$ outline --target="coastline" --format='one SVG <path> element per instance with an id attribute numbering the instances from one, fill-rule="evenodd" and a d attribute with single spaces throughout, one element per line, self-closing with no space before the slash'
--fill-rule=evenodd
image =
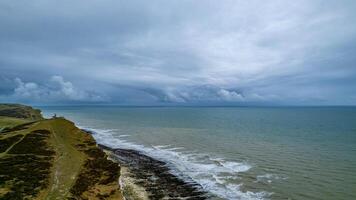
<path id="1" fill-rule="evenodd" d="M 45 116 L 49 117 L 56 113 L 69 118 L 81 129 L 90 133 L 97 143 L 116 149 L 135 150 L 158 161 L 162 161 L 169 167 L 169 171 L 177 177 L 186 182 L 191 182 L 191 180 L 203 187 L 207 194 L 204 198 L 215 199 L 263 199 L 271 194 L 270 193 L 252 188 L 251 190 L 246 189 L 242 182 L 242 178 L 244 172 L 248 171 L 251 167 L 249 163 L 237 160 L 229 159 L 223 156 L 207 151 L 192 150 L 184 144 L 175 145 L 174 141 L 170 142 L 160 141 L 160 138 L 155 139 L 158 135 L 152 132 L 148 129 L 145 134 L 149 138 L 135 138 L 135 133 L 131 133 L 131 125 L 135 126 L 135 119 L 129 123 L 126 120 L 124 113 L 117 112 L 120 117 L 115 117 L 115 115 L 105 115 L 105 111 L 111 111 L 111 109 L 105 110 L 100 110 L 97 114 L 96 109 L 85 108 L 82 113 L 82 108 L 68 109 L 70 110 L 44 109 Z M 130 194 L 148 197 L 148 192 L 142 192 L 150 184 L 146 183 L 134 184 L 140 178 L 134 177 L 134 173 L 129 171 L 129 167 L 121 166 L 127 168 L 122 170 L 121 174 L 126 174 L 126 176 L 121 176 L 121 186 L 129 186 L 128 189 L 123 191 L 124 194 Z M 153 139 L 156 142 L 146 142 Z M 153 175 L 152 180 L 157 179 Z M 118 159 L 114 156 L 113 161 Z M 162 192 L 162 194 L 167 194 L 167 192 Z M 102 111 L 104 115 L 101 115 Z"/>
<path id="2" fill-rule="evenodd" d="M 106 153 L 110 159 L 120 164 L 120 178 L 119 182 L 122 187 L 122 192 L 127 200 L 133 199 L 137 200 L 154 199 L 179 199 L 202 200 L 207 199 L 211 197 L 200 185 L 192 180 L 188 181 L 181 178 L 173 174 L 165 162 L 156 159 L 136 150 L 131 149 L 113 148 L 97 143 L 98 147 Z M 93 134 L 93 132 L 88 130 L 81 129 L 89 134 Z"/>
<path id="3" fill-rule="evenodd" d="M 197 182 L 184 180 L 173 174 L 165 162 L 156 159 L 136 150 L 130 149 L 111 148 L 98 143 L 93 136 L 93 132 L 79 128 L 72 122 L 63 117 L 44 118 L 38 110 L 27 106 L 8 104 L 4 104 L 0 113 L 0 145 L 1 149 L 0 156 L 0 199 L 7 199 L 89 199 L 93 200 L 112 199 L 138 200 L 155 199 L 179 199 L 204 200 L 210 197 Z"/>

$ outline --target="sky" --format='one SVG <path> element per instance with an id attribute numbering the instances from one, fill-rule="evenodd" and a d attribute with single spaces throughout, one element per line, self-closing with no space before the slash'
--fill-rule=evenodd
<path id="1" fill-rule="evenodd" d="M 12 102 L 38 105 L 77 104 L 159 105 L 356 105 L 356 0 L 300 0 L 296 1 L 274 0 L 151 0 L 88 0 L 33 0 L 0 0 L 0 102 Z"/>

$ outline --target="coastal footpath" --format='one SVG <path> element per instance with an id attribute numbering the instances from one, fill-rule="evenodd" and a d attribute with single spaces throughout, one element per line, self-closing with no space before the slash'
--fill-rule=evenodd
<path id="1" fill-rule="evenodd" d="M 118 164 L 109 159 L 107 155 L 99 148 L 91 135 L 79 129 L 71 122 L 63 118 L 44 119 L 41 114 L 40 110 L 34 109 L 28 106 L 13 104 L 0 104 L 0 200 L 35 199 L 114 199 L 119 200 L 124 199 L 119 185 L 120 167 Z"/>

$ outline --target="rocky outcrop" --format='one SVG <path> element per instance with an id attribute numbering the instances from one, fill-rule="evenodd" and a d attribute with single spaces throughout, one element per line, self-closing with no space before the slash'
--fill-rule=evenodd
<path id="1" fill-rule="evenodd" d="M 139 151 L 127 149 L 112 149 L 106 146 L 100 145 L 101 148 L 108 150 L 114 153 L 114 158 L 120 162 L 122 166 L 127 167 L 130 173 L 129 173 L 132 179 L 138 185 L 144 188 L 148 194 L 149 199 L 178 199 L 201 200 L 206 199 L 210 196 L 203 190 L 201 186 L 192 180 L 184 180 L 171 173 L 171 169 L 167 165 L 167 163 L 160 161 L 148 156 L 141 153 Z"/>

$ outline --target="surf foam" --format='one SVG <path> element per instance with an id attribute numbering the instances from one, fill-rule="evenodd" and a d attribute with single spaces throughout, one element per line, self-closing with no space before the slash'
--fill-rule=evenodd
<path id="1" fill-rule="evenodd" d="M 227 161 L 222 158 L 214 158 L 207 154 L 183 152 L 177 150 L 182 150 L 185 148 L 179 147 L 173 147 L 173 145 L 161 145 L 149 147 L 131 142 L 124 139 L 130 136 L 126 135 L 121 135 L 116 132 L 116 130 L 110 129 L 104 130 L 78 126 L 83 129 L 91 131 L 93 136 L 98 143 L 112 148 L 134 149 L 154 158 L 166 162 L 170 168 L 172 173 L 182 178 L 188 182 L 192 180 L 201 185 L 203 189 L 211 193 L 219 198 L 226 199 L 237 200 L 235 199 L 258 200 L 265 199 L 269 194 L 266 192 L 243 192 L 240 190 L 241 184 L 235 184 L 228 180 L 236 178 L 238 173 L 244 172 L 248 171 L 251 167 L 249 164 L 232 161 Z"/>

